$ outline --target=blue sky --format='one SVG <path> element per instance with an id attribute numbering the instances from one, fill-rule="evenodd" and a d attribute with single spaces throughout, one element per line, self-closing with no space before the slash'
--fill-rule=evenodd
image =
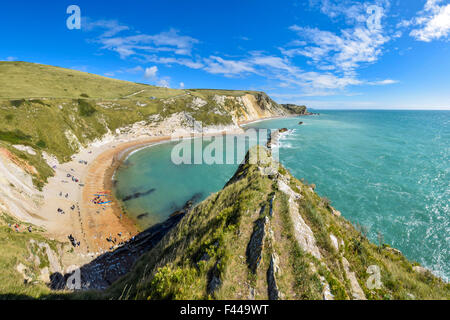
<path id="1" fill-rule="evenodd" d="M 301 103 L 316 108 L 371 108 L 450 109 L 450 0 L 379 0 L 365 1 L 343 0 L 266 1 L 262 0 L 190 1 L 161 0 L 157 1 L 132 0 L 124 1 L 16 1 L 3 3 L 0 12 L 1 38 L 0 60 L 16 60 L 34 62 L 76 69 L 120 79 L 179 88 L 214 88 L 263 90 L 279 102 Z M 79 5 L 82 17 L 81 30 L 69 30 L 65 23 L 69 16 L 66 12 L 69 5 Z"/>

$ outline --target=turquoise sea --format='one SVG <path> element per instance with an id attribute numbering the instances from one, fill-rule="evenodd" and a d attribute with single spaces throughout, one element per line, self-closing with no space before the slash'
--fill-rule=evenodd
<path id="1" fill-rule="evenodd" d="M 377 233 L 382 233 L 385 242 L 401 250 L 408 258 L 419 262 L 447 280 L 450 274 L 450 111 L 322 111 L 320 116 L 294 118 L 257 122 L 246 127 L 259 128 L 285 128 L 292 129 L 280 139 L 279 152 L 281 162 L 296 176 L 316 185 L 319 194 L 330 199 L 335 207 L 349 220 L 367 227 L 371 239 L 377 243 Z M 164 220 L 171 213 L 180 208 L 192 197 L 198 203 L 211 193 L 220 190 L 236 170 L 237 165 L 174 165 L 170 159 L 174 143 L 159 145 L 139 151 L 130 156 L 116 174 L 117 184 L 115 192 L 120 199 L 140 191 L 146 195 L 124 202 L 128 210 L 145 227 Z"/>

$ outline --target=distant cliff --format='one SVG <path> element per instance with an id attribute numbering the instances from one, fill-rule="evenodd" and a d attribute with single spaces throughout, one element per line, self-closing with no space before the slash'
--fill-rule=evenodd
<path id="1" fill-rule="evenodd" d="M 301 115 L 315 115 L 315 113 L 312 113 L 308 111 L 306 106 L 302 105 L 288 104 L 282 104 L 281 107 L 285 109 L 288 112 L 292 114 Z"/>

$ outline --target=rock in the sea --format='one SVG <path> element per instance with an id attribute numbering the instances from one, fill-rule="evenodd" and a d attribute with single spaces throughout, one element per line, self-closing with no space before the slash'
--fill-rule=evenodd
<path id="1" fill-rule="evenodd" d="M 332 211 L 332 214 L 338 217 L 342 216 L 341 215 L 341 212 L 330 206 Z"/>
<path id="2" fill-rule="evenodd" d="M 398 255 L 402 255 L 402 252 L 399 250 L 395 248 L 390 247 L 386 247 L 386 251 L 387 250 L 393 253 Z"/>
<path id="3" fill-rule="evenodd" d="M 148 195 L 154 192 L 156 189 L 153 188 L 146 191 L 141 193 L 142 192 L 137 192 L 132 195 L 127 196 L 122 199 L 123 202 L 126 202 L 130 200 L 136 199 L 140 197 Z"/>
<path id="4" fill-rule="evenodd" d="M 287 128 L 283 128 L 278 130 L 280 131 L 278 132 L 283 133 L 288 131 L 288 129 Z"/>
<path id="5" fill-rule="evenodd" d="M 413 271 L 414 271 L 420 274 L 425 275 L 429 273 L 430 271 L 427 269 L 421 266 L 413 266 Z"/>
<path id="6" fill-rule="evenodd" d="M 301 125 L 305 122 L 300 121 L 298 124 Z"/>

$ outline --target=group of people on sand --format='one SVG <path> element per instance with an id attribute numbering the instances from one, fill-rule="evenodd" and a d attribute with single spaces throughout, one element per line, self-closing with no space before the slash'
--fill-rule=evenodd
<path id="1" fill-rule="evenodd" d="M 57 212 L 62 215 L 66 213 L 65 212 L 63 209 L 59 208 L 58 207 Z M 76 206 L 75 204 L 73 205 L 69 208 L 73 211 L 75 210 Z"/>
<path id="2" fill-rule="evenodd" d="M 121 242 L 117 243 L 117 238 L 115 237 L 113 238 L 111 234 L 107 239 L 106 237 L 106 241 L 114 244 L 115 246 L 116 244 L 120 246 L 121 245 L 125 243 L 124 241 L 119 241 Z M 117 234 L 121 239 L 122 235 L 122 232 L 120 232 Z M 115 247 L 114 246 L 110 248 L 111 250 Z"/>
<path id="3" fill-rule="evenodd" d="M 101 205 L 105 205 L 111 202 L 107 197 L 110 195 L 104 193 L 94 194 L 94 199 L 90 201 L 92 201 L 92 203 Z"/>
<path id="4" fill-rule="evenodd" d="M 74 176 L 72 174 L 68 173 L 67 176 L 67 178 L 71 178 L 72 181 L 76 183 L 80 182 L 79 181 L 79 179 L 78 179 Z"/>
<path id="5" fill-rule="evenodd" d="M 75 238 L 74 238 L 72 234 L 71 233 L 68 237 L 68 238 L 70 241 L 73 247 L 79 247 L 80 245 L 80 241 L 77 242 Z"/>
<path id="6" fill-rule="evenodd" d="M 20 227 L 21 227 L 20 225 L 16 223 L 17 224 L 11 225 L 13 224 L 9 224 L 10 229 L 11 228 L 15 228 L 13 229 L 17 232 L 21 232 Z M 30 226 L 28 226 L 27 229 L 29 233 L 32 233 L 32 227 Z"/>
<path id="7" fill-rule="evenodd" d="M 68 199 L 69 195 L 67 192 L 64 197 L 67 199 Z M 63 197 L 63 193 L 61 191 L 59 194 L 60 197 Z"/>

